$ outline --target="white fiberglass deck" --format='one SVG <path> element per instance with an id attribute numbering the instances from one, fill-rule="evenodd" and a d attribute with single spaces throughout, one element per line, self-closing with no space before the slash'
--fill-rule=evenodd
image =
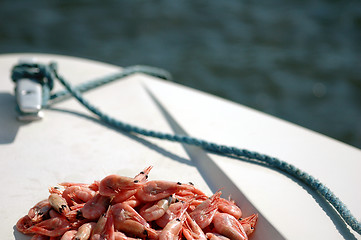
<path id="1" fill-rule="evenodd" d="M 205 153 L 201 150 L 175 143 L 119 132 L 102 124 L 74 99 L 65 100 L 44 111 L 44 120 L 28 123 L 16 121 L 14 85 L 10 79 L 11 67 L 24 57 L 37 57 L 40 62 L 57 61 L 60 74 L 74 85 L 119 71 L 118 67 L 88 60 L 52 55 L 29 54 L 0 55 L 0 174 L 3 185 L 0 212 L 2 219 L 0 239 L 31 239 L 16 231 L 15 224 L 34 204 L 48 196 L 48 187 L 64 181 L 90 183 L 112 173 L 133 176 L 149 164 L 154 166 L 149 179 L 164 179 L 183 182 L 192 182 L 208 194 L 220 187 L 225 195 L 230 193 L 240 203 L 245 215 L 257 212 L 262 214 L 252 239 L 361 239 L 359 235 L 348 228 L 325 201 L 302 184 L 272 169 L 242 161 Z M 168 133 L 181 132 L 214 142 L 259 152 L 278 158 L 294 165 L 314 176 L 331 189 L 348 207 L 357 218 L 361 220 L 361 151 L 319 134 L 229 101 L 178 85 L 141 74 L 135 74 L 119 81 L 101 87 L 84 94 L 87 99 L 107 113 L 123 121 L 142 127 Z M 57 84 L 55 89 L 63 89 Z"/>

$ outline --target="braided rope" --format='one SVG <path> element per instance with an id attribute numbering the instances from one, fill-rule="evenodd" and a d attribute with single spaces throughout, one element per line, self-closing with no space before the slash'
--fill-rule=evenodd
<path id="1" fill-rule="evenodd" d="M 132 66 L 123 68 L 121 72 L 116 73 L 84 83 L 78 85 L 74 87 L 75 91 L 84 92 L 112 82 L 114 81 L 136 73 L 142 73 L 166 80 L 172 80 L 171 74 L 162 69 L 157 68 L 153 67 L 140 65 L 135 65 L 137 66 Z M 66 90 L 62 90 L 64 91 L 59 91 L 51 95 L 49 99 L 55 102 L 56 99 L 63 99 L 72 95 Z M 49 103 L 46 104 L 49 105 Z"/>
<path id="2" fill-rule="evenodd" d="M 48 66 L 44 67 L 45 71 L 47 71 L 46 76 L 54 77 L 66 88 L 66 92 L 71 94 L 75 98 L 90 111 L 99 117 L 104 122 L 118 129 L 126 132 L 139 134 L 146 136 L 197 146 L 202 148 L 207 151 L 229 157 L 238 157 L 256 160 L 290 175 L 303 182 L 322 196 L 334 207 L 344 221 L 355 231 L 359 234 L 361 234 L 361 224 L 351 213 L 343 202 L 328 188 L 318 180 L 307 173 L 292 165 L 273 157 L 239 148 L 214 143 L 188 136 L 173 134 L 159 132 L 138 127 L 118 120 L 104 113 L 96 107 L 83 98 L 80 92 L 82 89 L 81 85 L 75 88 L 70 85 L 63 77 L 59 75 L 56 68 L 56 64 L 52 63 Z M 130 74 L 135 72 L 139 69 L 129 68 L 131 71 L 110 76 L 102 79 L 98 82 L 94 82 L 84 89 L 89 89 L 101 82 L 106 83 Z M 146 69 L 154 75 L 153 69 Z M 57 97 L 53 95 L 53 100 Z"/>

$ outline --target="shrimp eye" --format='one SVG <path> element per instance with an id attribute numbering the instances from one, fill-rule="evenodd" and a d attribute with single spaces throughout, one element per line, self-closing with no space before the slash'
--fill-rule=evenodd
<path id="1" fill-rule="evenodd" d="M 175 218 L 177 219 L 175 220 L 180 222 L 182 220 L 179 218 Z"/>
<path id="2" fill-rule="evenodd" d="M 251 229 L 254 229 L 252 226 Z"/>
<path id="3" fill-rule="evenodd" d="M 145 174 L 144 171 L 141 171 L 140 174 Z"/>
<path id="4" fill-rule="evenodd" d="M 148 179 L 148 175 L 146 175 L 145 178 Z"/>
<path id="5" fill-rule="evenodd" d="M 138 183 L 140 181 L 138 180 L 134 180 L 134 183 Z"/>
<path id="6" fill-rule="evenodd" d="M 195 185 L 191 182 L 188 183 L 193 186 Z"/>
<path id="7" fill-rule="evenodd" d="M 148 236 L 148 231 L 145 229 L 143 233 L 145 236 Z"/>
<path id="8" fill-rule="evenodd" d="M 84 219 L 84 218 L 81 211 L 79 209 L 76 213 L 76 219 L 80 220 Z"/>
<path id="9" fill-rule="evenodd" d="M 177 182 L 178 186 L 179 185 L 183 184 L 181 182 Z"/>

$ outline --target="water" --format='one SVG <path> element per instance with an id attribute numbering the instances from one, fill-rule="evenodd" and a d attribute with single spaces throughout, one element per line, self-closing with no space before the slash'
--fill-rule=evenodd
<path id="1" fill-rule="evenodd" d="M 326 0 L 275 0 L 243 1 L 239 0 L 209 1 L 184 0 L 180 1 L 150 1 L 140 0 L 124 1 L 58 0 L 54 1 L 36 0 L 1 0 L 0 5 L 0 53 L 25 52 L 36 52 L 62 54 L 89 58 L 122 66 L 144 64 L 164 68 L 172 73 L 176 82 L 220 96 L 278 117 L 316 131 L 361 149 L 361 1 L 350 1 Z"/>

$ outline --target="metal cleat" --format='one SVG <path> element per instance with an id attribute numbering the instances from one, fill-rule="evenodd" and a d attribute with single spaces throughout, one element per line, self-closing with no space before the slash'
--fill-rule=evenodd
<path id="1" fill-rule="evenodd" d="M 19 110 L 18 120 L 23 121 L 31 121 L 38 120 L 42 119 L 44 115 L 42 111 L 41 112 L 42 106 L 42 96 L 43 94 L 42 89 L 42 85 L 39 81 L 35 79 L 25 78 L 21 78 L 16 81 L 16 86 L 15 91 L 17 103 Z M 20 64 L 28 63 L 31 64 L 36 63 L 35 59 L 24 59 L 19 61 Z M 34 71 L 38 70 L 34 68 Z"/>

